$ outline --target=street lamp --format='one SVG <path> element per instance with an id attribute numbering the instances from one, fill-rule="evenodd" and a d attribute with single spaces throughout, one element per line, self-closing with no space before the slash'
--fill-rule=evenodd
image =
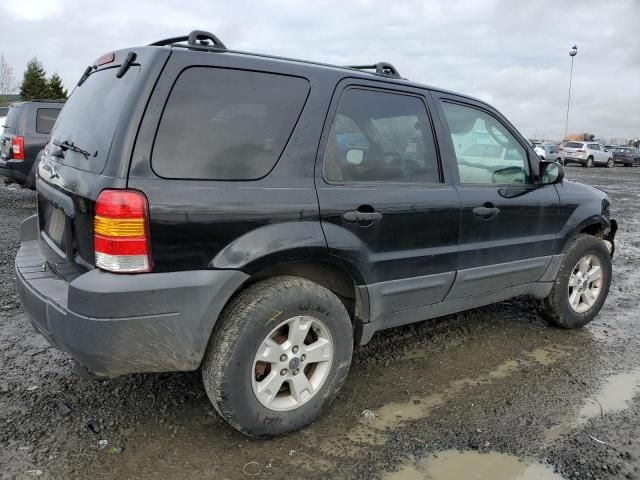
<path id="1" fill-rule="evenodd" d="M 565 131 L 564 135 L 563 140 L 565 140 L 567 136 L 569 112 L 571 93 L 572 76 L 573 68 L 574 58 L 577 54 L 578 49 L 576 45 L 574 45 L 569 52 L 569 55 L 571 59 L 570 79 L 569 86 L 567 106 L 565 126 Z"/>

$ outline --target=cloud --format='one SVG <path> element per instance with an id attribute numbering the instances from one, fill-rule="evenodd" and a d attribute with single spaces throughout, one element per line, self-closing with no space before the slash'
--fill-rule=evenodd
<path id="1" fill-rule="evenodd" d="M 409 79 L 486 99 L 505 114 L 525 135 L 559 139 L 564 132 L 569 75 L 569 48 L 577 43 L 580 51 L 575 59 L 569 131 L 587 131 L 603 137 L 640 137 L 640 2 L 633 0 L 582 0 L 578 9 L 570 0 L 537 0 L 533 2 L 514 2 L 510 0 L 443 0 L 424 2 L 420 0 L 375 0 L 298 2 L 294 0 L 238 1 L 213 3 L 206 0 L 194 0 L 187 3 L 168 0 L 112 0 L 108 3 L 73 0 L 3 0 L 0 9 L 4 20 L 0 35 L 0 49 L 17 72 L 22 72 L 29 58 L 38 55 L 49 72 L 59 71 L 67 87 L 73 87 L 86 65 L 106 51 L 149 43 L 161 38 L 184 34 L 195 28 L 213 31 L 231 48 L 345 65 L 389 60 Z"/>
<path id="2" fill-rule="evenodd" d="M 54 17 L 62 12 L 62 6 L 60 2 L 56 0 L 3 0 L 3 7 L 10 16 L 10 20 L 28 21 L 38 21 Z"/>

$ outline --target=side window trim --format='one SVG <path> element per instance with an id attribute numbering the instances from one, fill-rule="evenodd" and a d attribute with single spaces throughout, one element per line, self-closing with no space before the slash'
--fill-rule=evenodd
<path id="1" fill-rule="evenodd" d="M 529 150 L 525 144 L 521 141 L 519 133 L 517 132 L 492 112 L 488 109 L 480 105 L 464 101 L 464 100 L 457 97 L 441 96 L 436 95 L 434 100 L 440 104 L 439 106 L 442 112 L 442 123 L 447 133 L 445 140 L 449 142 L 450 151 L 453 155 L 452 161 L 454 169 L 458 170 L 457 161 L 455 155 L 455 150 L 451 136 L 451 132 L 446 117 L 442 108 L 442 103 L 448 103 L 478 110 L 492 117 L 504 127 L 522 148 L 525 153 L 530 175 L 530 179 L 529 183 L 517 184 L 510 183 L 498 184 L 472 183 L 462 183 L 458 175 L 458 184 L 463 187 L 467 186 L 476 188 L 481 187 L 493 188 L 498 187 L 513 186 L 532 187 L 537 186 L 534 176 L 535 171 L 532 167 L 531 156 Z"/>
<path id="2" fill-rule="evenodd" d="M 365 186 L 370 185 L 374 186 L 403 187 L 409 188 L 420 187 L 443 187 L 447 186 L 444 174 L 443 161 L 438 142 L 438 137 L 435 126 L 436 119 L 431 111 L 427 96 L 427 91 L 422 93 L 370 85 L 362 83 L 339 83 L 334 91 L 331 106 L 327 115 L 317 155 L 317 160 L 321 179 L 328 185 L 337 186 Z M 325 159 L 330 135 L 333 129 L 335 120 L 339 113 L 339 109 L 343 96 L 350 90 L 354 89 L 399 95 L 415 98 L 421 102 L 429 125 L 427 132 L 431 134 L 434 147 L 439 181 L 435 182 L 418 181 L 414 182 L 387 181 L 383 180 L 375 181 L 339 181 L 326 179 L 325 170 Z"/>

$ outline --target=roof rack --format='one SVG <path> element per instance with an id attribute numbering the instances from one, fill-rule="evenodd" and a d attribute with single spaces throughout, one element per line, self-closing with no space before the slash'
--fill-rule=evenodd
<path id="1" fill-rule="evenodd" d="M 227 50 L 226 46 L 223 43 L 216 35 L 206 31 L 195 30 L 190 32 L 188 36 L 183 36 L 173 37 L 157 41 L 148 45 L 153 46 L 164 46 L 171 45 L 186 41 L 189 47 L 199 47 L 212 48 L 220 50 Z"/>
<path id="2" fill-rule="evenodd" d="M 366 65 L 348 66 L 347 68 L 362 70 L 375 70 L 375 74 L 387 76 L 395 78 L 401 78 L 401 76 L 397 69 L 391 64 L 386 62 L 379 62 L 372 65 Z"/>

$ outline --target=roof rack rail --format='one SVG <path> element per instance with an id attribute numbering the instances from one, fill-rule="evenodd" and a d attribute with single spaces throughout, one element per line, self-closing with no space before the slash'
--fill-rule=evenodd
<path id="1" fill-rule="evenodd" d="M 379 62 L 372 65 L 366 65 L 348 66 L 347 68 L 362 70 L 375 70 L 375 73 L 381 75 L 397 78 L 401 78 L 401 76 L 397 69 L 391 64 L 386 62 Z"/>
<path id="2" fill-rule="evenodd" d="M 166 46 L 186 41 L 189 46 L 194 47 L 201 47 L 214 48 L 222 50 L 226 50 L 227 49 L 223 42 L 215 35 L 206 31 L 195 30 L 190 32 L 188 36 L 180 36 L 163 39 L 150 44 L 148 46 Z M 208 44 L 212 41 L 212 45 Z"/>

